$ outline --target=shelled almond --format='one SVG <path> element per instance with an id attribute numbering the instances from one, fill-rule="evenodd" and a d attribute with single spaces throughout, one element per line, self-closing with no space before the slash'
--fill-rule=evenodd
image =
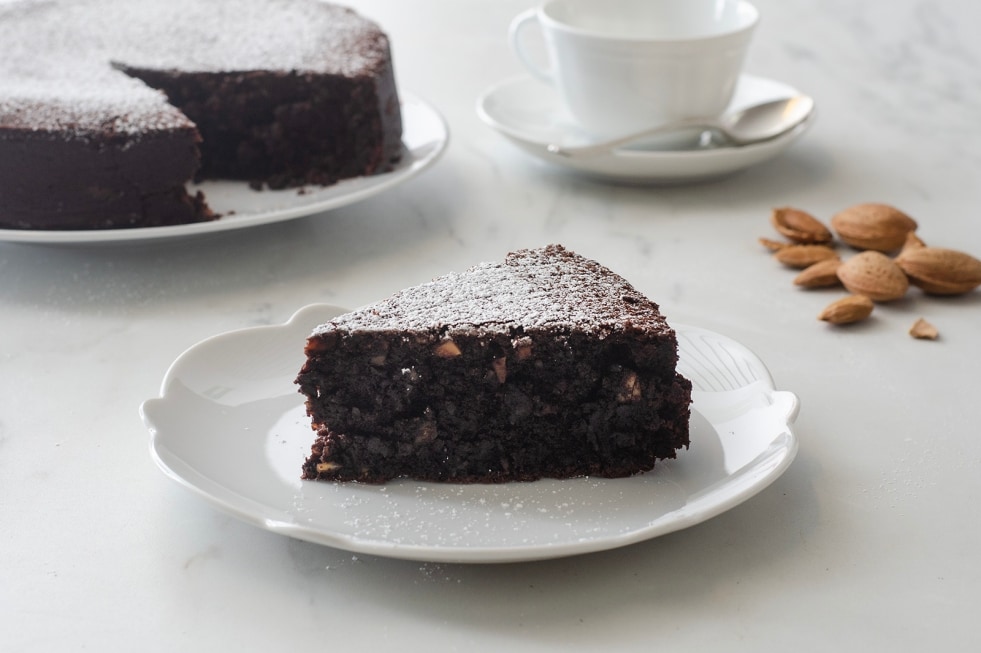
<path id="1" fill-rule="evenodd" d="M 869 298 L 863 295 L 850 295 L 830 303 L 819 315 L 818 319 L 837 325 L 849 324 L 863 320 L 869 317 L 874 309 L 874 302 Z"/>
<path id="2" fill-rule="evenodd" d="M 854 323 L 870 317 L 875 303 L 894 301 L 905 297 L 911 284 L 929 295 L 960 295 L 981 287 L 981 260 L 960 251 L 926 245 L 917 234 L 918 222 L 898 208 L 882 203 L 862 203 L 842 210 L 831 218 L 830 229 L 812 214 L 796 207 L 773 208 L 770 219 L 772 225 L 785 241 L 762 237 L 758 240 L 782 265 L 800 270 L 792 283 L 803 289 L 828 288 L 841 285 L 851 294 L 828 305 L 819 315 L 820 320 L 839 325 Z M 921 318 L 908 332 L 912 337 L 920 339 L 937 339 L 937 329 Z M 859 252 L 841 256 L 837 244 L 842 243 Z"/>
<path id="3" fill-rule="evenodd" d="M 803 270 L 796 276 L 793 282 L 796 285 L 805 288 L 821 288 L 842 285 L 837 272 L 842 263 L 840 258 L 836 257 L 814 263 Z"/>

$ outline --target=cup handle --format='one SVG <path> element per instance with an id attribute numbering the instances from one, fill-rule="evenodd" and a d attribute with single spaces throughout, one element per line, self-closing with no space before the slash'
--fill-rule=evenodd
<path id="1" fill-rule="evenodd" d="M 551 72 L 538 66 L 528 54 L 525 48 L 522 34 L 531 21 L 537 21 L 537 9 L 533 8 L 525 11 L 515 17 L 510 24 L 508 35 L 511 48 L 525 68 L 537 78 L 549 84 L 553 84 L 553 76 Z"/>

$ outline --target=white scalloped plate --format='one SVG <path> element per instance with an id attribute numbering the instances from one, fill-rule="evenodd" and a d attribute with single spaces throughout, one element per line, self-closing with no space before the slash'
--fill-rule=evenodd
<path id="1" fill-rule="evenodd" d="M 437 161 L 447 146 L 449 135 L 444 119 L 435 108 L 410 94 L 401 93 L 401 105 L 403 124 L 403 155 L 392 171 L 376 175 L 347 179 L 326 187 L 310 187 L 279 190 L 252 190 L 245 181 L 207 181 L 190 187 L 190 192 L 203 191 L 211 208 L 222 215 L 218 220 L 188 224 L 138 228 L 87 230 L 38 230 L 0 229 L 0 242 L 26 242 L 44 244 L 93 244 L 153 240 L 200 235 L 264 225 L 307 216 L 348 205 L 386 191 L 411 179 Z"/>
<path id="2" fill-rule="evenodd" d="M 314 438 L 293 380 L 303 361 L 303 343 L 313 327 L 344 311 L 332 306 L 314 305 L 301 309 L 285 325 L 256 327 L 214 336 L 191 347 L 172 364 L 163 381 L 160 397 L 145 401 L 140 412 L 151 434 L 151 455 L 166 474 L 227 513 L 270 531 L 354 552 L 406 559 L 442 562 L 508 562 L 552 558 L 610 549 L 646 540 L 702 522 L 745 501 L 775 480 L 791 463 L 799 446 L 791 429 L 799 404 L 795 394 L 775 390 L 766 366 L 745 347 L 721 335 L 695 327 L 679 326 L 680 369 L 694 384 L 690 450 L 682 450 L 676 460 L 659 462 L 653 471 L 624 479 L 583 478 L 494 485 L 435 484 L 404 480 L 380 486 L 300 481 L 300 467 Z"/>

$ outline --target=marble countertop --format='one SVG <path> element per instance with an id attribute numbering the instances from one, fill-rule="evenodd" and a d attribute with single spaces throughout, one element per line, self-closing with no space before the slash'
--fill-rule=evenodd
<path id="1" fill-rule="evenodd" d="M 813 129 L 778 158 L 719 181 L 681 186 L 621 185 L 575 176 L 530 157 L 479 121 L 474 104 L 484 89 L 521 71 L 504 38 L 510 18 L 531 4 L 523 1 L 363 0 L 349 3 L 380 22 L 391 35 L 400 85 L 440 109 L 453 135 L 443 159 L 415 179 L 376 197 L 320 215 L 262 227 L 174 241 L 85 246 L 0 243 L 0 646 L 5 651 L 212 651 L 216 650 L 595 651 L 977 650 L 981 640 L 977 601 L 981 588 L 981 446 L 977 372 L 981 357 L 981 292 L 942 300 L 913 291 L 854 328 L 833 328 L 815 318 L 836 291 L 802 292 L 759 245 L 774 206 L 795 205 L 824 219 L 857 202 L 888 202 L 917 218 L 924 241 L 980 255 L 981 42 L 972 34 L 981 12 L 974 2 L 757 0 L 762 18 L 747 64 L 748 72 L 792 84 L 816 97 L 819 112 Z M 157 394 L 168 365 L 190 345 L 222 331 L 282 322 L 310 302 L 357 306 L 446 272 L 554 241 L 606 264 L 660 303 L 669 319 L 718 331 L 750 347 L 766 363 L 778 386 L 800 397 L 798 457 L 786 473 L 751 500 L 702 524 L 626 548 L 535 563 L 471 565 L 395 560 L 346 552 L 273 534 L 221 513 L 158 472 L 137 407 Z M 921 316 L 940 328 L 938 341 L 914 340 L 906 331 Z"/>

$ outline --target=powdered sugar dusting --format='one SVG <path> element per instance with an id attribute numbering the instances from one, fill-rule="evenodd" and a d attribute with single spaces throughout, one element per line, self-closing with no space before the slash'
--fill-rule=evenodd
<path id="1" fill-rule="evenodd" d="M 81 138 L 94 129 L 111 132 L 129 134 L 178 129 L 194 129 L 193 123 L 177 109 L 169 105 L 162 93 L 135 85 L 128 90 L 114 88 L 104 89 L 99 93 L 64 96 L 59 85 L 37 83 L 25 88 L 23 92 L 7 98 L 0 98 L 0 118 L 8 127 L 36 131 L 51 129 L 77 131 L 76 137 Z"/>
<path id="2" fill-rule="evenodd" d="M 264 69 L 350 75 L 365 74 L 387 61 L 388 42 L 375 24 L 346 8 L 315 0 L 18 0 L 0 5 L 0 118 L 8 127 L 34 129 L 74 129 L 81 133 L 103 129 L 108 123 L 117 131 L 136 133 L 148 130 L 180 127 L 190 123 L 159 94 L 119 71 L 114 64 L 136 68 L 184 70 L 190 72 L 232 72 Z"/>
<path id="3" fill-rule="evenodd" d="M 317 328 L 314 334 L 335 330 L 438 330 L 450 335 L 458 331 L 508 331 L 519 327 L 523 330 L 547 328 L 573 328 L 607 331 L 619 329 L 628 324 L 661 330 L 669 329 L 657 306 L 637 291 L 624 279 L 599 264 L 556 245 L 534 250 L 522 250 L 510 254 L 503 263 L 481 263 L 464 272 L 445 275 L 425 284 L 404 290 L 383 301 L 347 314 Z"/>

